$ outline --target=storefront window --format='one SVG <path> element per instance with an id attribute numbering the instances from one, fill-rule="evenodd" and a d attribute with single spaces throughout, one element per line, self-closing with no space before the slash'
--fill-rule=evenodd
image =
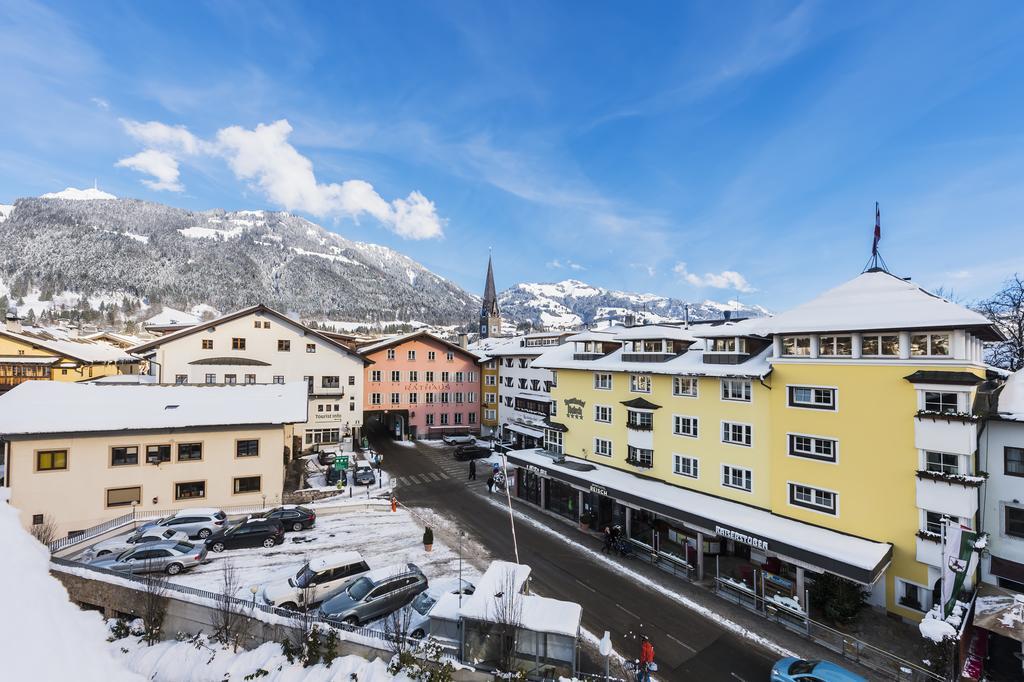
<path id="1" fill-rule="evenodd" d="M 549 478 L 546 487 L 546 508 L 575 522 L 578 517 L 578 491 L 569 485 Z"/>
<path id="2" fill-rule="evenodd" d="M 537 475 L 524 469 L 520 468 L 518 472 L 518 479 L 517 496 L 521 499 L 539 505 L 541 500 L 541 478 Z"/>
<path id="3" fill-rule="evenodd" d="M 632 509 L 630 513 L 630 538 L 634 540 L 650 547 L 655 547 L 654 533 L 655 515 L 649 511 Z"/>

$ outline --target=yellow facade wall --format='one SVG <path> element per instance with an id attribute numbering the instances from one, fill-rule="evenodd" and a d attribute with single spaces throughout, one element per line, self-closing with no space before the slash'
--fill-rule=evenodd
<path id="1" fill-rule="evenodd" d="M 481 401 L 481 412 L 480 419 L 482 425 L 491 428 L 496 428 L 498 424 L 497 414 L 498 408 L 498 396 L 499 390 L 498 383 L 500 382 L 499 373 L 500 362 L 493 358 L 480 364 L 481 372 L 481 387 L 480 391 Z M 486 418 L 486 410 L 494 410 L 495 419 L 489 419 Z M 486 398 L 488 393 L 493 394 L 494 400 L 488 402 Z M 494 384 L 489 386 L 487 377 L 493 377 Z"/>
<path id="2" fill-rule="evenodd" d="M 83 364 L 78 360 L 66 357 L 43 348 L 35 347 L 31 344 L 5 336 L 0 335 L 0 356 L 51 357 L 57 357 L 58 361 L 53 364 L 51 374 L 53 380 L 74 382 L 118 374 L 135 374 L 139 372 L 139 364 L 116 364 L 112 363 L 92 364 Z M 61 368 L 59 364 L 73 364 L 76 366 Z"/>

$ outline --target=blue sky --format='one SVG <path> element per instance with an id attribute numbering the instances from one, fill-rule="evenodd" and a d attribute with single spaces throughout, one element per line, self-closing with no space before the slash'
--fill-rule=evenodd
<path id="1" fill-rule="evenodd" d="M 290 208 L 348 237 L 393 246 L 474 292 L 481 289 L 487 250 L 493 246 L 498 286 L 575 277 L 596 285 L 697 299 L 740 299 L 780 310 L 859 273 L 869 254 L 875 200 L 882 203 L 883 253 L 892 270 L 930 287 L 946 286 L 966 301 L 990 293 L 1008 274 L 1024 270 L 1024 40 L 1024 4 L 1004 3 L 728 3 L 475 2 L 215 3 L 49 3 L 0 0 L 0 202 L 93 182 L 114 193 L 195 209 Z"/>

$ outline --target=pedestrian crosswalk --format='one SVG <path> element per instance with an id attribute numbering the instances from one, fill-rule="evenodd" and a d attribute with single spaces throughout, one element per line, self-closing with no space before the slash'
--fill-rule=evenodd
<path id="1" fill-rule="evenodd" d="M 460 482 L 471 488 L 485 488 L 488 475 L 488 465 L 484 462 L 477 462 L 477 479 L 469 479 L 469 463 L 454 460 L 451 450 L 447 448 L 422 448 L 420 452 L 424 458 L 428 459 L 437 467 L 438 471 L 399 476 L 394 479 L 396 488 L 425 485 L 445 480 Z"/>
<path id="2" fill-rule="evenodd" d="M 396 487 L 407 487 L 411 485 L 422 485 L 449 479 L 449 475 L 443 472 L 427 472 L 418 474 L 397 477 L 394 480 Z"/>

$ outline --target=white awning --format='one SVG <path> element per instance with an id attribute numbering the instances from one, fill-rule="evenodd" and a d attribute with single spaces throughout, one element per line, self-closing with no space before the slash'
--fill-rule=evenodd
<path id="1" fill-rule="evenodd" d="M 514 423 L 508 423 L 503 426 L 509 430 L 524 435 L 538 439 L 542 439 L 544 436 L 543 430 L 537 429 Z"/>

